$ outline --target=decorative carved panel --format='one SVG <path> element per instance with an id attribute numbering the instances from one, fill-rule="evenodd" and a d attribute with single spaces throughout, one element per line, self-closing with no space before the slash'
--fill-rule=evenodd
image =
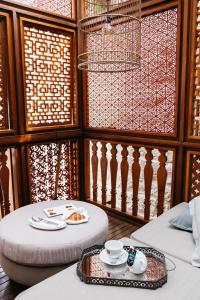
<path id="1" fill-rule="evenodd" d="M 30 201 L 33 203 L 35 202 L 52 200 L 61 199 L 76 199 L 78 196 L 78 145 L 77 141 L 69 141 L 58 143 L 42 144 L 32 145 L 28 146 L 28 161 L 30 173 L 29 175 L 30 185 L 30 193 L 31 197 Z"/>
<path id="2" fill-rule="evenodd" d="M 186 195 L 185 200 L 189 202 L 189 200 L 193 199 L 195 197 L 200 196 L 200 152 L 190 151 L 188 151 L 187 156 L 187 165 L 186 184 Z"/>
<path id="3" fill-rule="evenodd" d="M 146 16 L 142 18 L 142 54 L 141 67 L 137 70 L 124 73 L 101 74 L 97 73 L 89 73 L 87 79 L 87 109 L 86 113 L 87 117 L 86 124 L 88 127 L 139 131 L 170 135 L 175 135 L 176 123 L 176 58 L 177 36 L 177 9 L 175 8 Z M 94 35 L 90 34 L 87 40 L 88 48 L 93 48 L 94 42 L 97 47 L 101 47 L 100 40 L 94 40 Z"/>
<path id="4" fill-rule="evenodd" d="M 23 5 L 27 5 L 40 9 L 40 10 L 43 9 L 51 13 L 54 13 L 68 17 L 72 18 L 72 1 L 74 0 L 13 0 L 16 2 Z"/>
<path id="5" fill-rule="evenodd" d="M 7 50 L 6 30 L 6 26 L 5 19 L 0 16 L 0 133 L 2 129 L 3 130 L 9 129 L 10 125 L 9 126 L 8 106 L 8 101 L 9 97 L 8 92 L 8 66 L 7 61 L 8 63 Z"/>
<path id="6" fill-rule="evenodd" d="M 74 84 L 75 76 L 74 71 L 75 55 L 74 32 L 69 30 L 58 30 L 50 27 L 40 26 L 36 24 L 25 22 L 23 29 L 24 51 L 25 92 L 25 98 L 27 114 L 27 130 L 53 128 L 72 126 L 76 123 L 75 116 L 74 117 L 76 104 Z"/>
<path id="7" fill-rule="evenodd" d="M 196 1 L 197 5 L 196 10 L 197 10 L 197 14 L 195 16 L 195 31 L 196 31 L 193 36 L 194 36 L 193 43 L 194 41 L 194 64 L 192 67 L 194 71 L 193 70 L 192 91 L 192 97 L 190 105 L 191 105 L 192 111 L 191 116 L 192 114 L 192 120 L 190 120 L 191 124 L 190 125 L 190 134 L 194 137 L 200 137 L 200 1 Z"/>

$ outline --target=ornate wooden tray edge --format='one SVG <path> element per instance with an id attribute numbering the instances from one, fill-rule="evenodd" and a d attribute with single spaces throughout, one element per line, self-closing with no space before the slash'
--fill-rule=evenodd
<path id="1" fill-rule="evenodd" d="M 86 258 L 89 256 L 96 255 L 94 254 L 99 254 L 104 247 L 103 245 L 95 245 L 93 246 L 88 248 L 84 250 L 83 251 L 79 262 L 77 265 L 77 275 L 79 276 L 80 280 L 86 283 L 87 284 L 92 284 L 110 286 L 132 287 L 136 288 L 149 289 L 156 289 L 163 286 L 167 281 L 167 272 L 165 258 L 164 254 L 163 254 L 155 249 L 150 247 L 133 247 L 136 249 L 142 251 L 145 255 L 150 257 L 152 256 L 161 262 L 162 262 L 163 266 L 165 270 L 165 275 L 157 281 L 153 282 L 153 281 L 138 280 L 124 279 L 108 278 L 110 279 L 103 277 L 92 277 L 88 276 L 81 271 L 81 266 Z M 124 246 L 124 249 L 128 251 L 130 248 L 130 246 Z"/>

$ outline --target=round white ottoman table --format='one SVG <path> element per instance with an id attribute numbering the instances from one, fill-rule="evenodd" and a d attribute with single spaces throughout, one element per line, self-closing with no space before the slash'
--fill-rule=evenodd
<path id="1" fill-rule="evenodd" d="M 107 237 L 108 227 L 108 218 L 105 212 L 100 208 L 94 205 L 82 201 L 62 200 L 42 202 L 25 206 L 16 210 L 3 218 L 0 224 L 0 262 L 4 270 L 11 279 L 19 283 L 30 286 L 37 283 L 50 276 L 64 269 L 71 264 L 79 259 L 81 254 L 81 250 L 96 244 L 100 244 L 104 243 Z M 39 230 L 32 227 L 28 224 L 28 220 L 33 216 L 46 217 L 43 211 L 44 208 L 53 207 L 68 204 L 73 203 L 77 207 L 83 207 L 87 209 L 89 216 L 89 222 L 76 225 L 67 225 L 64 229 L 53 231 Z M 49 220 L 55 219 L 60 217 L 54 217 Z"/>

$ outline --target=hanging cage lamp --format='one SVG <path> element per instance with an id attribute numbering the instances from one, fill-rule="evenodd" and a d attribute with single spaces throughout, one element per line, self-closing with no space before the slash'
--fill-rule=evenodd
<path id="1" fill-rule="evenodd" d="M 82 13 L 82 17 L 78 22 L 79 31 L 81 35 L 81 43 L 80 52 L 78 56 L 78 69 L 85 70 L 91 72 L 122 72 L 134 69 L 140 65 L 141 49 L 141 0 L 83 0 L 81 9 Z"/>

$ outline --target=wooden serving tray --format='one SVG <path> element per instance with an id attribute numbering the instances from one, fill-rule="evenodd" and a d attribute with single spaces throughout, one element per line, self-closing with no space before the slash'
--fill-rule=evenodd
<path id="1" fill-rule="evenodd" d="M 99 257 L 99 253 L 105 248 L 101 245 L 97 245 L 84 250 L 81 257 L 80 261 L 77 266 L 77 274 L 81 280 L 88 284 L 92 284 L 113 286 L 130 287 L 148 289 L 156 289 L 163 286 L 167 281 L 167 272 L 164 254 L 152 248 L 146 247 L 135 247 L 136 250 L 140 250 L 146 255 L 148 264 L 146 270 L 143 274 L 137 275 L 130 272 L 128 265 L 125 263 L 119 266 L 113 266 L 107 265 L 102 262 Z M 125 245 L 124 249 L 128 251 L 130 247 Z"/>

